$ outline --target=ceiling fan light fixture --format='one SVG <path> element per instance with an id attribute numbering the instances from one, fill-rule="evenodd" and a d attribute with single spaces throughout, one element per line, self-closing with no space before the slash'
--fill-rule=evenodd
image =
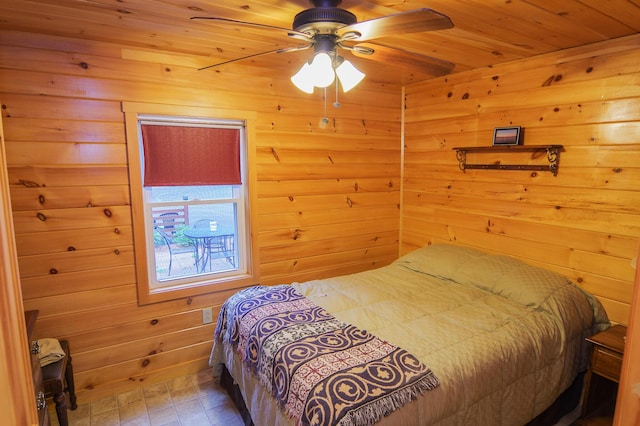
<path id="1" fill-rule="evenodd" d="M 336 67 L 335 71 L 342 87 L 344 92 L 346 93 L 361 82 L 365 76 L 365 74 L 358 70 L 349 60 L 344 60 Z"/>
<path id="2" fill-rule="evenodd" d="M 332 84 L 337 76 L 344 93 L 347 92 L 360 83 L 366 75 L 360 71 L 349 61 L 340 56 L 334 54 L 335 60 L 329 53 L 323 52 L 318 52 L 310 62 L 305 62 L 298 72 L 291 77 L 291 81 L 297 88 L 306 93 L 312 94 L 315 87 L 324 88 Z"/>

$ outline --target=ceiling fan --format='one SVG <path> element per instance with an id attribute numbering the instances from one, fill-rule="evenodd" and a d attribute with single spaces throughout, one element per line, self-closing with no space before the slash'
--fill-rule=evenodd
<path id="1" fill-rule="evenodd" d="M 337 53 L 337 48 L 349 51 L 357 57 L 366 58 L 385 63 L 400 63 L 409 64 L 423 72 L 435 76 L 447 75 L 454 68 L 454 64 L 447 61 L 379 44 L 362 42 L 389 36 L 396 36 L 411 33 L 452 28 L 453 24 L 447 16 L 433 10 L 425 8 L 394 14 L 359 22 L 354 14 L 339 7 L 341 0 L 310 0 L 314 7 L 302 11 L 294 17 L 291 29 L 220 17 L 198 16 L 190 18 L 196 20 L 211 20 L 227 24 L 249 26 L 282 32 L 292 39 L 301 41 L 306 44 L 257 53 L 206 66 L 202 70 L 272 53 L 284 53 L 314 48 L 314 57 L 291 79 L 299 88 L 309 93 L 313 93 L 313 87 L 326 87 L 334 81 L 334 69 L 345 91 L 356 85 L 365 76 Z M 325 67 L 332 67 L 328 72 L 319 72 L 321 57 Z M 328 75 L 331 81 L 319 81 Z M 314 80 L 312 85 L 309 80 Z"/>

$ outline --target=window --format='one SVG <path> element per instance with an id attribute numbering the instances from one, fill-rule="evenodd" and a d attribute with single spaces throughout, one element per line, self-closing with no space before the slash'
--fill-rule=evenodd
<path id="1" fill-rule="evenodd" d="M 257 283 L 257 256 L 251 230 L 251 181 L 254 174 L 249 171 L 248 120 L 201 116 L 191 117 L 140 112 L 138 107 L 130 114 L 125 105 L 133 213 L 133 225 L 140 304 L 241 287 Z"/>

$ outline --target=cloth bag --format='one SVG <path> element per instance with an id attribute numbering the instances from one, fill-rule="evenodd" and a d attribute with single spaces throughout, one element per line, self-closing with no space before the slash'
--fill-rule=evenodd
<path id="1" fill-rule="evenodd" d="M 39 355 L 39 359 L 41 367 L 54 363 L 64 358 L 65 353 L 60 344 L 58 340 L 54 338 L 43 338 L 38 340 L 38 344 L 40 349 Z"/>

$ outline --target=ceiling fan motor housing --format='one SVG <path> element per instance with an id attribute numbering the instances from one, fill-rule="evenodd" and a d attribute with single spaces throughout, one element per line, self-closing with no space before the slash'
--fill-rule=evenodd
<path id="1" fill-rule="evenodd" d="M 299 13 L 294 17 L 293 24 L 293 29 L 300 32 L 319 34 L 333 34 L 336 30 L 345 26 L 351 25 L 357 22 L 356 16 L 349 11 L 335 7 L 317 7 L 305 10 Z"/>

